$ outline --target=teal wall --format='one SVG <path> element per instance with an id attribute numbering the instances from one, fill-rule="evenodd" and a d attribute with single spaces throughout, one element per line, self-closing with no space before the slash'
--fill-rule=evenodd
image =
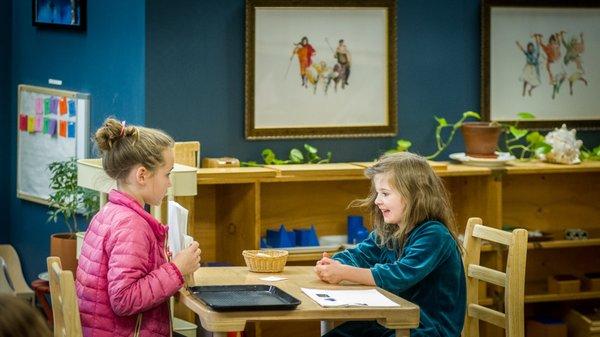
<path id="1" fill-rule="evenodd" d="M 83 32 L 36 28 L 31 25 L 31 1 L 13 0 L 11 59 L 12 77 L 9 90 L 11 104 L 9 114 L 10 128 L 8 145 L 1 148 L 10 150 L 9 172 L 4 172 L 0 176 L 10 175 L 9 191 L 10 195 L 10 240 L 20 255 L 26 277 L 30 280 L 46 269 L 45 257 L 49 254 L 49 237 L 53 233 L 66 231 L 66 226 L 47 222 L 47 206 L 34 203 L 15 198 L 16 182 L 15 176 L 16 168 L 16 122 L 16 89 L 18 84 L 48 86 L 48 77 L 64 81 L 60 89 L 91 93 L 91 130 L 96 129 L 108 115 L 114 115 L 133 124 L 145 124 L 144 74 L 145 54 L 145 0 L 113 1 L 88 1 L 88 17 L 87 30 Z"/>
<path id="2" fill-rule="evenodd" d="M 263 148 L 271 147 L 282 157 L 291 147 L 308 142 L 318 147 L 321 152 L 333 151 L 335 161 L 369 160 L 393 145 L 394 137 L 316 140 L 246 141 L 243 136 L 244 92 L 244 0 L 168 0 L 88 1 L 88 26 L 85 32 L 41 30 L 31 26 L 31 0 L 0 0 L 0 51 L 9 50 L 0 54 L 0 100 L 9 104 L 0 105 L 0 160 L 7 164 L 0 167 L 0 187 L 0 202 L 10 205 L 8 213 L 0 212 L 0 231 L 0 243 L 7 237 L 20 253 L 27 278 L 31 280 L 45 268 L 45 258 L 48 254 L 50 233 L 65 231 L 65 226 L 47 223 L 47 207 L 15 198 L 16 146 L 16 88 L 19 83 L 47 86 L 48 77 L 64 80 L 61 88 L 91 93 L 91 129 L 96 129 L 107 115 L 114 115 L 133 124 L 143 124 L 164 129 L 179 140 L 200 140 L 203 156 L 231 155 L 243 160 L 258 159 Z M 412 139 L 416 153 L 428 154 L 434 151 L 434 114 L 455 121 L 464 110 L 479 110 L 480 80 L 480 1 L 464 0 L 429 2 L 400 0 L 397 7 L 398 119 L 399 137 Z M 599 133 L 579 133 L 588 144 L 600 144 Z M 462 140 L 459 136 L 441 160 L 449 153 L 463 151 Z"/>

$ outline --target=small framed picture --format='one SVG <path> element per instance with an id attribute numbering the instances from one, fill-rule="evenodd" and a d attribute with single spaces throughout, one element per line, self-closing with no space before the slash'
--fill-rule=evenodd
<path id="1" fill-rule="evenodd" d="M 32 0 L 32 24 L 37 27 L 44 27 L 61 28 L 77 30 L 86 30 L 86 0 Z"/>

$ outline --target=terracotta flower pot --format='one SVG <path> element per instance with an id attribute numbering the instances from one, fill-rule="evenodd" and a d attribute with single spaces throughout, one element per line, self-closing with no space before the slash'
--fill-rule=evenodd
<path id="1" fill-rule="evenodd" d="M 75 277 L 77 267 L 76 250 L 76 235 L 72 233 L 58 233 L 51 235 L 50 255 L 60 257 L 62 266 L 63 269 L 72 271 Z"/>
<path id="2" fill-rule="evenodd" d="M 461 129 L 464 139 L 466 151 L 465 150 L 467 156 L 483 158 L 496 158 L 497 156 L 495 153 L 501 131 L 501 127 L 498 125 L 492 125 L 488 122 L 467 122 L 462 124 Z"/>

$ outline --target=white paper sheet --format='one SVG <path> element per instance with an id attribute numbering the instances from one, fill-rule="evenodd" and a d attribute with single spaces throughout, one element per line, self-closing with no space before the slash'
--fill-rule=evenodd
<path id="1" fill-rule="evenodd" d="M 191 237 L 187 235 L 188 210 L 176 202 L 174 201 L 168 201 L 168 223 L 169 227 L 168 236 L 168 242 L 171 253 L 175 256 L 178 253 L 193 241 Z"/>
<path id="2" fill-rule="evenodd" d="M 301 288 L 302 291 L 309 297 L 323 307 L 357 306 L 382 307 L 395 307 L 399 305 L 386 297 L 377 290 L 376 289 L 360 290 L 335 290 L 319 289 Z"/>

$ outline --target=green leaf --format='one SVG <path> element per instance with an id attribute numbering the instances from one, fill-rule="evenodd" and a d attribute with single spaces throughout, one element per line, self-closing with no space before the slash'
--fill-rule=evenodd
<path id="1" fill-rule="evenodd" d="M 512 134 L 515 139 L 519 139 L 527 135 L 528 131 L 528 130 L 523 129 L 519 129 L 514 126 L 510 126 L 509 129 L 510 133 Z"/>
<path id="2" fill-rule="evenodd" d="M 396 141 L 397 145 L 396 150 L 399 151 L 405 151 L 409 149 L 412 145 L 412 143 L 408 140 L 404 139 L 400 139 Z"/>
<path id="3" fill-rule="evenodd" d="M 534 146 L 534 151 L 536 155 L 539 155 L 548 153 L 552 150 L 552 146 L 546 143 L 539 143 Z"/>
<path id="4" fill-rule="evenodd" d="M 304 147 L 307 152 L 311 154 L 316 154 L 318 150 L 314 147 L 308 144 L 304 144 Z"/>
<path id="5" fill-rule="evenodd" d="M 540 143 L 544 143 L 545 139 L 546 138 L 539 133 L 540 132 L 535 131 L 528 134 L 527 134 L 526 138 L 527 142 L 533 144 Z"/>
<path id="6" fill-rule="evenodd" d="M 535 116 L 532 114 L 528 112 L 521 112 L 517 113 L 517 115 L 519 118 L 520 119 L 526 119 L 524 120 L 531 119 L 535 119 Z"/>
<path id="7" fill-rule="evenodd" d="M 264 149 L 261 154 L 265 163 L 265 164 L 270 165 L 275 163 L 276 157 L 275 153 L 270 149 L 266 148 L 268 149 Z"/>
<path id="8" fill-rule="evenodd" d="M 436 116 L 434 116 L 434 117 L 438 123 L 439 126 L 444 126 L 448 125 L 447 120 L 444 118 L 440 118 Z"/>
<path id="9" fill-rule="evenodd" d="M 467 111 L 463 113 L 463 118 L 466 118 L 471 117 L 479 120 L 481 117 L 479 113 L 472 111 Z"/>
<path id="10" fill-rule="evenodd" d="M 290 149 L 289 157 L 290 161 L 297 164 L 302 163 L 304 159 L 304 157 L 301 151 L 295 148 L 294 147 L 291 151 Z"/>
<path id="11" fill-rule="evenodd" d="M 594 148 L 593 147 L 592 153 L 597 156 L 600 156 L 600 145 L 598 146 Z"/>

